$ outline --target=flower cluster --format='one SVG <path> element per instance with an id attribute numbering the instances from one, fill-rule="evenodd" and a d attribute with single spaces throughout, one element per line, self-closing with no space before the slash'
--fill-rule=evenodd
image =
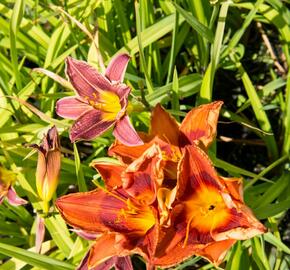
<path id="1" fill-rule="evenodd" d="M 90 139 L 100 134 L 114 124 L 114 134 L 117 140 L 109 149 L 109 155 L 117 158 L 118 162 L 93 162 L 92 166 L 98 171 L 105 183 L 105 187 L 99 187 L 92 191 L 69 194 L 57 199 L 56 205 L 65 221 L 69 224 L 81 235 L 95 242 L 78 269 L 110 269 L 113 265 L 117 269 L 133 269 L 129 255 L 138 254 L 145 259 L 148 269 L 173 266 L 194 255 L 202 256 L 216 265 L 220 264 L 229 248 L 238 240 L 247 239 L 264 232 L 265 228 L 254 216 L 243 200 L 242 179 L 221 177 L 216 171 L 207 154 L 208 148 L 215 138 L 217 122 L 222 102 L 215 102 L 192 109 L 180 124 L 158 104 L 153 110 L 150 129 L 148 134 L 141 133 L 137 134 L 133 129 L 126 114 L 126 110 L 129 88 L 121 83 L 128 60 L 124 54 L 113 59 L 107 70 L 106 75 L 101 75 L 84 63 L 71 59 L 67 60 L 67 72 L 72 83 L 77 90 L 78 96 L 66 98 L 58 101 L 57 114 L 77 120 L 71 129 L 71 139 Z"/>

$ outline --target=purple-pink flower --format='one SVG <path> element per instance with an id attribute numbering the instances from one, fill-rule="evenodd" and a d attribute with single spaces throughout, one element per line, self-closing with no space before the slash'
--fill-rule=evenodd
<path id="1" fill-rule="evenodd" d="M 126 112 L 128 104 L 128 97 L 131 89 L 123 83 L 124 76 L 128 62 L 131 58 L 126 54 L 119 54 L 112 59 L 108 66 L 104 75 L 100 73 L 94 68 L 85 62 L 68 57 L 66 61 L 67 68 L 66 71 L 70 81 L 75 89 L 76 95 L 71 97 L 66 97 L 59 100 L 56 105 L 56 113 L 61 117 L 75 120 L 70 132 L 70 138 L 72 142 L 79 140 L 90 140 L 102 134 L 111 127 L 114 127 L 113 133 L 117 140 L 127 145 L 139 145 L 143 144 L 137 133 L 132 125 Z"/>
<path id="2" fill-rule="evenodd" d="M 0 167 L 0 205 L 4 200 L 6 197 L 8 201 L 11 205 L 17 206 L 22 205 L 27 203 L 27 201 L 19 197 L 13 187 L 14 182 L 16 177 L 14 173 L 2 167 Z"/>

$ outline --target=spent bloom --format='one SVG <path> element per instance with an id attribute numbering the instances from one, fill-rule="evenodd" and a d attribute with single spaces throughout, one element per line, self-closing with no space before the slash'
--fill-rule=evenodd
<path id="1" fill-rule="evenodd" d="M 75 120 L 70 132 L 70 138 L 72 142 L 82 139 L 85 140 L 90 140 L 102 134 L 111 127 L 114 127 L 113 134 L 119 141 L 127 145 L 140 145 L 142 142 L 132 125 L 126 112 L 128 104 L 128 97 L 131 89 L 123 83 L 124 76 L 128 62 L 130 58 L 128 54 L 119 54 L 112 59 L 108 66 L 104 75 L 100 73 L 94 68 L 85 62 L 76 60 L 70 57 L 66 60 L 66 73 L 75 90 L 76 95 L 71 97 L 66 97 L 59 100 L 56 105 L 56 112 L 59 116 Z"/>
<path id="2" fill-rule="evenodd" d="M 25 204 L 28 202 L 27 201 L 21 198 L 19 198 L 14 189 L 13 186 L 16 177 L 14 173 L 2 167 L 0 167 L 0 204 L 2 203 L 5 198 L 7 198 L 8 202 L 12 205 L 16 206 Z"/>
<path id="3" fill-rule="evenodd" d="M 38 194 L 41 199 L 45 202 L 49 202 L 53 195 L 56 190 L 58 184 L 61 164 L 61 160 L 60 143 L 58 134 L 57 130 L 54 125 L 44 136 L 40 145 L 32 145 L 30 146 L 38 150 L 38 158 L 36 172 L 36 185 Z"/>

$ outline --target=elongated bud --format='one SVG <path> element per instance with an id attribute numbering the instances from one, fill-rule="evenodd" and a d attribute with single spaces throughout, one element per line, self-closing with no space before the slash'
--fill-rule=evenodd
<path id="1" fill-rule="evenodd" d="M 61 164 L 61 157 L 59 137 L 57 131 L 56 127 L 54 125 L 48 132 L 44 137 L 40 146 L 33 145 L 38 151 L 38 159 L 36 173 L 36 185 L 38 194 L 44 202 L 49 202 L 51 199 L 57 187 L 59 179 L 60 168 Z"/>

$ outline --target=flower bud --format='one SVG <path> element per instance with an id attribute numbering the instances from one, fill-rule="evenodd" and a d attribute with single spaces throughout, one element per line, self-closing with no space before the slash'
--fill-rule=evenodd
<path id="1" fill-rule="evenodd" d="M 58 133 L 56 128 L 54 125 L 48 132 L 44 137 L 40 146 L 36 145 L 31 146 L 38 150 L 38 159 L 36 173 L 36 185 L 38 194 L 41 199 L 45 202 L 49 202 L 51 199 L 57 187 L 59 179 L 60 170 L 61 162 L 61 158 L 60 145 Z"/>

